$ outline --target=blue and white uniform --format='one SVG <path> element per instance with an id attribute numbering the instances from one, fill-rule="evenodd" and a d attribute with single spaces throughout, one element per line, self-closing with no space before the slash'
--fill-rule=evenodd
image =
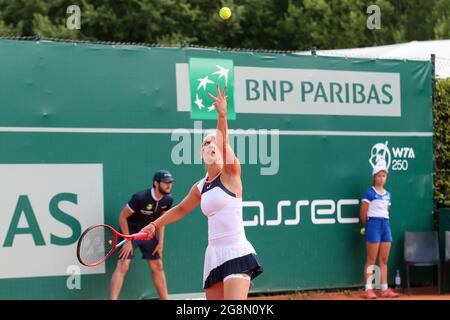
<path id="1" fill-rule="evenodd" d="M 368 220 L 367 220 L 365 237 L 367 242 L 375 243 L 384 242 L 392 242 L 392 238 L 389 217 L 389 207 L 391 204 L 391 193 L 385 190 L 384 194 L 380 194 L 373 186 L 367 190 L 362 199 L 369 204 L 367 214 Z"/>
<path id="2" fill-rule="evenodd" d="M 242 198 L 238 197 L 223 185 L 220 178 L 221 173 L 211 181 L 207 181 L 206 177 L 202 179 L 198 182 L 197 187 L 201 194 L 201 208 L 203 213 L 208 219 L 208 245 L 205 254 L 203 281 L 203 287 L 208 288 L 230 275 L 240 273 L 247 273 L 252 279 L 259 275 L 263 270 L 255 251 L 253 247 L 246 237 L 243 223 L 242 210 Z"/>

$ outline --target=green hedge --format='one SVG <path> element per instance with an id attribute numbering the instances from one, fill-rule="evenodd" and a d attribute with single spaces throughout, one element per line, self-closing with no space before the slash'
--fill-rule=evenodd
<path id="1" fill-rule="evenodd" d="M 435 145 L 434 156 L 436 168 L 434 173 L 435 183 L 434 201 L 437 207 L 450 207 L 450 78 L 436 81 L 436 95 L 433 109 L 434 115 Z"/>

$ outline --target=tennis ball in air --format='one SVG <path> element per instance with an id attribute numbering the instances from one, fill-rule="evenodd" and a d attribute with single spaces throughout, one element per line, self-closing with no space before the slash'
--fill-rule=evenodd
<path id="1" fill-rule="evenodd" d="M 364 227 L 360 229 L 360 233 L 361 235 L 365 235 L 365 231 L 366 231 Z"/>
<path id="2" fill-rule="evenodd" d="M 231 16 L 231 12 L 230 8 L 226 7 L 222 7 L 219 12 L 219 16 L 224 20 L 228 20 Z"/>
<path id="3" fill-rule="evenodd" d="M 112 245 L 112 240 L 109 240 L 108 243 L 110 245 Z"/>

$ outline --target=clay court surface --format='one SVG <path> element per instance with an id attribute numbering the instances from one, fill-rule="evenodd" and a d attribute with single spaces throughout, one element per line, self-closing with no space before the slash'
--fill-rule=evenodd
<path id="1" fill-rule="evenodd" d="M 344 290 L 332 292 L 309 291 L 286 294 L 275 295 L 257 296 L 253 296 L 249 297 L 249 300 L 367 300 L 362 297 L 363 291 L 351 289 L 352 290 Z M 400 298 L 390 299 L 389 300 L 450 300 L 450 292 L 444 292 L 439 295 L 436 288 L 411 288 L 410 294 L 400 291 Z M 388 299 L 377 298 L 380 300 L 388 300 Z"/>

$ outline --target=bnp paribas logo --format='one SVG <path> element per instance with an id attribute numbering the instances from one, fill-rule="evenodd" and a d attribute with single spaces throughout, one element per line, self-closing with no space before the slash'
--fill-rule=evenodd
<path id="1" fill-rule="evenodd" d="M 227 96 L 227 118 L 233 121 L 236 117 L 234 105 L 234 93 L 233 82 L 234 78 L 233 65 L 233 61 L 225 59 L 193 58 L 189 58 L 189 72 L 191 99 L 191 119 L 198 119 L 202 120 L 217 119 L 217 113 L 213 104 L 215 102 L 208 96 L 208 92 L 217 97 L 216 84 L 218 84 L 222 90 L 226 84 L 227 88 L 226 94 Z"/>

